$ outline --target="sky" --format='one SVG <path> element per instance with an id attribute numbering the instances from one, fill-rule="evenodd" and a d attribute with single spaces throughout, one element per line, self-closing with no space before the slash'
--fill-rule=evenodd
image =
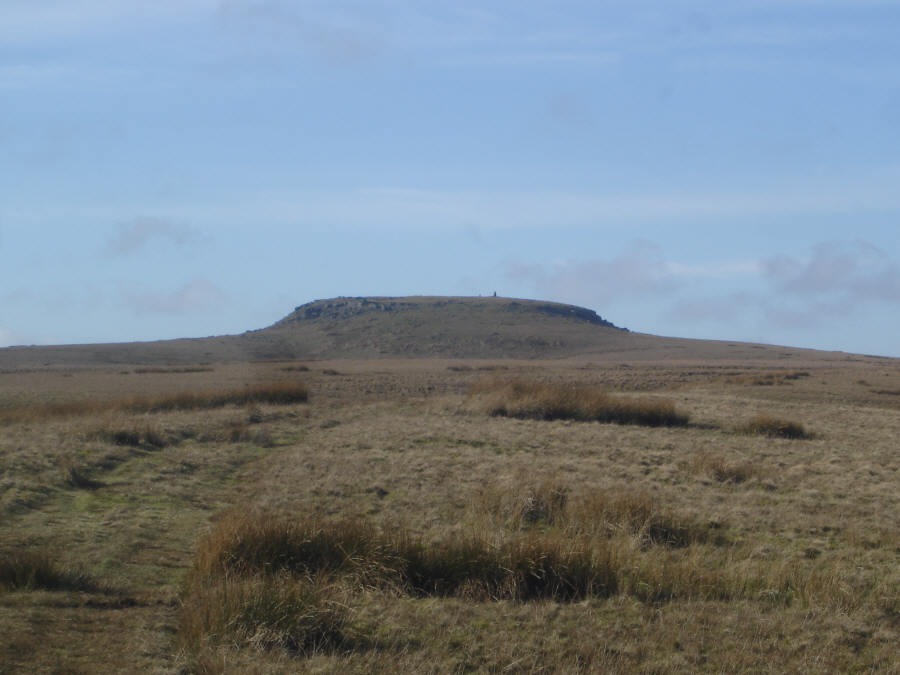
<path id="1" fill-rule="evenodd" d="M 304 302 L 337 296 L 493 294 L 558 301 L 589 307 L 619 326 L 660 335 L 747 341 L 900 357 L 900 2 L 885 0 L 683 0 L 497 1 L 117 0 L 3 0 L 0 6 L 0 346 L 147 340 L 237 333 L 270 325 Z"/>

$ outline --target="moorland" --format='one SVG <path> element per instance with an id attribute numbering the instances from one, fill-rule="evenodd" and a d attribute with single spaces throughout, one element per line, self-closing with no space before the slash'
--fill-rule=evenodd
<path id="1" fill-rule="evenodd" d="M 234 336 L 163 342 L 0 349 L 0 658 L 0 672 L 286 673 L 449 672 L 900 672 L 900 359 L 764 345 L 665 338 L 628 332 L 579 307 L 499 298 L 343 298 L 304 305 L 271 327 Z"/>

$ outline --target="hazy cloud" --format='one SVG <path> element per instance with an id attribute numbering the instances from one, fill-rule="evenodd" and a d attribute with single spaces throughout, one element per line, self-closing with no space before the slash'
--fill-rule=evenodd
<path id="1" fill-rule="evenodd" d="M 310 48 L 317 52 L 328 62 L 334 65 L 356 65 L 365 64 L 383 48 L 383 37 L 387 30 L 382 12 L 364 10 L 364 4 L 351 11 L 331 3 L 308 2 L 300 4 L 275 0 L 225 0 L 219 4 L 217 16 L 223 26 L 237 30 L 242 34 L 256 32 L 263 33 L 268 39 L 277 41 L 284 45 Z"/>
<path id="2" fill-rule="evenodd" d="M 563 261 L 547 266 L 516 262 L 506 263 L 505 275 L 510 281 L 529 284 L 534 287 L 539 296 L 554 298 L 588 299 L 594 303 L 604 303 L 623 297 L 657 296 L 670 293 L 681 284 L 680 277 L 671 270 L 660 246 L 650 241 L 638 240 L 630 244 L 620 253 L 610 258 L 597 258 L 579 261 Z"/>
<path id="3" fill-rule="evenodd" d="M 900 266 L 882 250 L 864 241 L 858 240 L 849 242 L 828 242 L 817 244 L 808 258 L 797 258 L 785 255 L 776 256 L 765 261 L 764 270 L 768 279 L 779 293 L 799 298 L 825 299 L 829 298 L 856 303 L 879 301 L 893 303 L 900 302 Z"/>
<path id="4" fill-rule="evenodd" d="M 21 341 L 17 335 L 12 331 L 3 327 L 0 327 L 0 348 L 14 345 L 21 344 Z"/>
<path id="5" fill-rule="evenodd" d="M 205 312 L 219 309 L 226 303 L 227 297 L 226 293 L 207 279 L 195 279 L 183 285 L 176 290 L 167 292 L 163 291 L 127 290 L 123 292 L 125 304 L 138 314 L 149 313 L 176 314 L 194 312 Z"/>
<path id="6" fill-rule="evenodd" d="M 210 12 L 217 0 L 132 0 L 116 2 L 105 0 L 42 0 L 38 3 L 31 0 L 4 0 L 3 5 L 4 30 L 0 34 L 0 43 L 24 43 L 36 40 L 50 41 L 55 38 L 75 36 L 90 36 L 109 31 L 119 31 L 131 26 L 145 26 L 183 19 L 188 16 Z"/>
<path id="7" fill-rule="evenodd" d="M 668 316 L 672 320 L 682 322 L 698 321 L 728 323 L 749 318 L 762 324 L 805 331 L 817 330 L 835 320 L 842 320 L 869 305 L 900 303 L 900 265 L 886 253 L 868 242 L 858 240 L 849 242 L 824 242 L 814 245 L 808 256 L 776 255 L 755 263 L 749 262 L 743 264 L 749 274 L 747 281 L 763 281 L 763 288 L 739 290 L 719 295 L 693 295 L 694 287 L 676 302 Z"/>
<path id="8" fill-rule="evenodd" d="M 139 217 L 129 222 L 118 225 L 107 240 L 106 251 L 114 255 L 128 255 L 140 251 L 153 242 L 163 242 L 177 247 L 197 244 L 202 238 L 202 234 L 194 228 L 165 219 L 153 217 Z"/>
<path id="9" fill-rule="evenodd" d="M 739 323 L 804 331 L 818 330 L 834 321 L 841 321 L 871 305 L 900 303 L 900 265 L 884 251 L 865 241 L 825 242 L 814 245 L 807 256 L 780 254 L 763 259 L 723 260 L 687 264 L 668 259 L 661 246 L 644 240 L 634 242 L 612 257 L 544 264 L 508 262 L 503 272 L 510 282 L 532 287 L 536 296 L 601 307 L 622 298 L 651 305 L 662 299 L 669 306 L 661 313 L 670 321 L 682 324 L 707 323 L 733 327 Z"/>
<path id="10" fill-rule="evenodd" d="M 692 323 L 697 322 L 723 322 L 732 323 L 744 317 L 748 312 L 758 309 L 761 300 L 753 294 L 741 291 L 714 297 L 703 296 L 686 298 L 678 301 L 668 314 L 668 318 L 675 321 Z"/>

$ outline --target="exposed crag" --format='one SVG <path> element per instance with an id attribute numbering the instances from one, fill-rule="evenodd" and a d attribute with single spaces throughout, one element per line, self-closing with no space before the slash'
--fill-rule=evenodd
<path id="1" fill-rule="evenodd" d="M 578 319 L 592 324 L 614 328 L 618 328 L 589 309 L 572 305 L 524 300 L 512 300 L 504 298 L 432 298 L 340 297 L 333 299 L 318 300 L 296 307 L 293 312 L 275 325 L 279 326 L 299 321 L 321 319 L 341 320 L 369 313 L 418 311 L 443 308 L 454 305 L 468 305 L 488 302 L 492 309 L 504 312 L 527 314 L 533 312 L 554 316 Z"/>

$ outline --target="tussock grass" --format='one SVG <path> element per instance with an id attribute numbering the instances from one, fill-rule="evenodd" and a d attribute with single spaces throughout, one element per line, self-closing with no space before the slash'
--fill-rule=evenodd
<path id="1" fill-rule="evenodd" d="M 720 525 L 678 515 L 652 494 L 637 488 L 574 491 L 558 480 L 542 480 L 515 490 L 495 484 L 481 490 L 472 501 L 479 520 L 461 529 L 452 529 L 436 540 L 426 539 L 403 527 L 379 525 L 368 519 L 333 520 L 234 508 L 221 515 L 210 532 L 198 542 L 194 563 L 183 588 L 178 640 L 186 652 L 199 656 L 217 645 L 285 650 L 305 655 L 323 651 L 371 649 L 373 643 L 352 620 L 356 603 L 365 603 L 374 589 L 416 598 L 437 597 L 483 602 L 547 600 L 569 602 L 592 598 L 631 598 L 652 607 L 671 602 L 751 602 L 763 612 L 799 603 L 806 607 L 826 607 L 853 612 L 876 596 L 884 615 L 895 616 L 897 604 L 888 581 L 874 586 L 853 573 L 853 566 L 836 559 L 781 558 L 758 555 L 758 547 L 724 540 Z"/>
<path id="2" fill-rule="evenodd" d="M 741 433 L 761 435 L 773 438 L 782 438 L 800 440 L 812 438 L 812 434 L 808 433 L 801 423 L 768 415 L 758 415 L 738 429 Z"/>
<path id="3" fill-rule="evenodd" d="M 337 587 L 351 593 L 375 586 L 418 597 L 454 597 L 482 601 L 551 599 L 559 602 L 624 595 L 651 603 L 676 600 L 749 600 L 786 605 L 796 600 L 848 605 L 856 596 L 878 591 L 855 588 L 838 568 L 819 565 L 807 569 L 789 561 L 758 560 L 746 550 L 712 546 L 709 535 L 669 519 L 648 517 L 645 499 L 621 497 L 602 502 L 608 513 L 615 510 L 632 531 L 609 534 L 610 517 L 598 527 L 584 526 L 580 532 L 566 526 L 489 536 L 483 532 L 455 533 L 430 544 L 401 527 L 385 531 L 366 521 L 330 521 L 295 519 L 260 513 L 227 515 L 201 543 L 183 595 L 187 630 L 192 634 L 223 619 L 205 619 L 232 585 L 246 579 L 250 591 L 237 593 L 235 602 L 249 602 L 255 607 L 266 604 L 255 595 L 270 593 L 262 587 L 284 588 L 289 583 L 315 583 L 336 593 Z M 239 606 L 222 609 L 224 617 L 244 616 Z M 596 503 L 586 505 L 579 515 L 601 512 Z"/>
<path id="4" fill-rule="evenodd" d="M 634 397 L 614 396 L 595 386 L 580 384 L 559 384 L 536 380 L 492 378 L 475 384 L 470 390 L 470 394 L 481 401 L 491 415 L 550 421 L 564 419 L 605 423 L 632 424 L 655 427 L 666 426 L 686 426 L 689 421 L 688 415 L 677 412 L 672 401 L 654 397 Z"/>
<path id="5" fill-rule="evenodd" d="M 334 586 L 320 580 L 281 574 L 277 575 L 225 576 L 196 587 L 182 598 L 177 635 L 179 646 L 195 656 L 212 647 L 223 645 L 238 647 L 248 646 L 261 650 L 282 649 L 307 655 L 337 647 L 344 642 L 349 610 L 340 600 Z"/>
<path id="6" fill-rule="evenodd" d="M 261 512 L 247 512 L 232 510 L 224 513 L 209 534 L 200 541 L 191 574 L 192 579 L 201 580 L 233 575 L 292 573 L 307 575 L 336 572 L 362 574 L 368 566 L 380 573 L 388 556 L 374 529 L 360 520 L 322 521 L 317 518 L 293 519 Z"/>
<path id="7" fill-rule="evenodd" d="M 98 415 L 108 410 L 110 406 L 106 403 L 95 401 L 71 401 L 62 402 L 31 404 L 22 404 L 0 407 L 0 423 L 37 422 L 53 418 Z"/>
<path id="8" fill-rule="evenodd" d="M 114 427 L 97 429 L 90 436 L 118 446 L 137 448 L 142 447 L 152 449 L 159 449 L 174 445 L 183 440 L 184 436 L 176 436 L 170 433 L 165 433 L 148 425 L 132 427 Z"/>
<path id="9" fill-rule="evenodd" d="M 615 573 L 610 550 L 587 546 L 585 541 L 558 533 L 530 533 L 524 536 L 493 540 L 482 534 L 456 535 L 429 545 L 400 527 L 383 533 L 372 524 L 361 520 L 330 521 L 289 519 L 262 514 L 244 515 L 233 513 L 225 517 L 199 545 L 189 583 L 195 586 L 230 576 L 297 574 L 306 577 L 325 574 L 338 575 L 356 587 L 372 585 L 390 586 L 415 595 L 459 596 L 498 599 L 503 598 L 523 600 L 544 597 L 566 600 L 591 595 L 607 595 L 615 590 Z"/>
<path id="10" fill-rule="evenodd" d="M 133 372 L 137 374 L 182 374 L 206 372 L 213 372 L 214 368 L 206 366 L 192 366 L 188 367 L 177 367 L 173 368 L 153 367 L 136 368 Z"/>
<path id="11" fill-rule="evenodd" d="M 229 512 L 199 544 L 189 582 L 193 587 L 213 580 L 238 576 L 293 574 L 302 576 L 337 575 L 355 587 L 388 586 L 418 596 L 428 595 L 521 600 L 548 598 L 564 601 L 592 596 L 605 597 L 616 592 L 620 573 L 615 537 L 623 534 L 632 535 L 634 543 L 681 547 L 710 538 L 703 528 L 654 511 L 653 505 L 644 499 L 621 495 L 586 503 L 573 512 L 558 513 L 560 527 L 490 536 L 481 530 L 453 534 L 440 541 L 427 543 L 401 527 L 383 531 L 363 520 L 323 521 L 315 518 L 295 519 L 258 513 Z"/>
<path id="12" fill-rule="evenodd" d="M 479 535 L 457 536 L 440 543 L 427 546 L 420 541 L 410 540 L 395 546 L 402 586 L 413 595 L 457 596 L 483 600 L 509 599 L 523 601 L 536 599 L 575 600 L 590 597 L 608 597 L 617 591 L 617 570 L 615 557 L 611 548 L 593 546 L 583 538 L 573 538 L 560 533 L 540 533 L 536 532 L 496 542 Z"/>
<path id="13" fill-rule="evenodd" d="M 123 403 L 123 407 L 134 412 L 158 412 L 215 408 L 231 405 L 242 405 L 266 403 L 284 405 L 308 402 L 308 390 L 304 385 L 293 383 L 274 383 L 246 387 L 238 389 L 208 392 L 186 392 L 170 395 L 132 399 Z"/>
<path id="14" fill-rule="evenodd" d="M 98 583 L 81 571 L 61 566 L 48 552 L 41 550 L 26 550 L 24 551 L 0 551 L 0 591 L 27 590 L 74 591 L 98 591 Z"/>
<path id="15" fill-rule="evenodd" d="M 724 380 L 729 384 L 747 385 L 758 386 L 769 386 L 790 384 L 794 381 L 811 376 L 808 371 L 778 371 L 737 373 L 727 376 Z"/>
<path id="16" fill-rule="evenodd" d="M 99 415 L 113 409 L 136 413 L 156 413 L 176 411 L 219 408 L 230 405 L 270 404 L 277 405 L 288 405 L 308 402 L 308 389 L 300 383 L 277 382 L 234 389 L 199 392 L 184 392 L 154 396 L 126 397 L 110 401 L 81 401 L 17 405 L 0 408 L 0 423 L 35 422 L 58 417 Z"/>

